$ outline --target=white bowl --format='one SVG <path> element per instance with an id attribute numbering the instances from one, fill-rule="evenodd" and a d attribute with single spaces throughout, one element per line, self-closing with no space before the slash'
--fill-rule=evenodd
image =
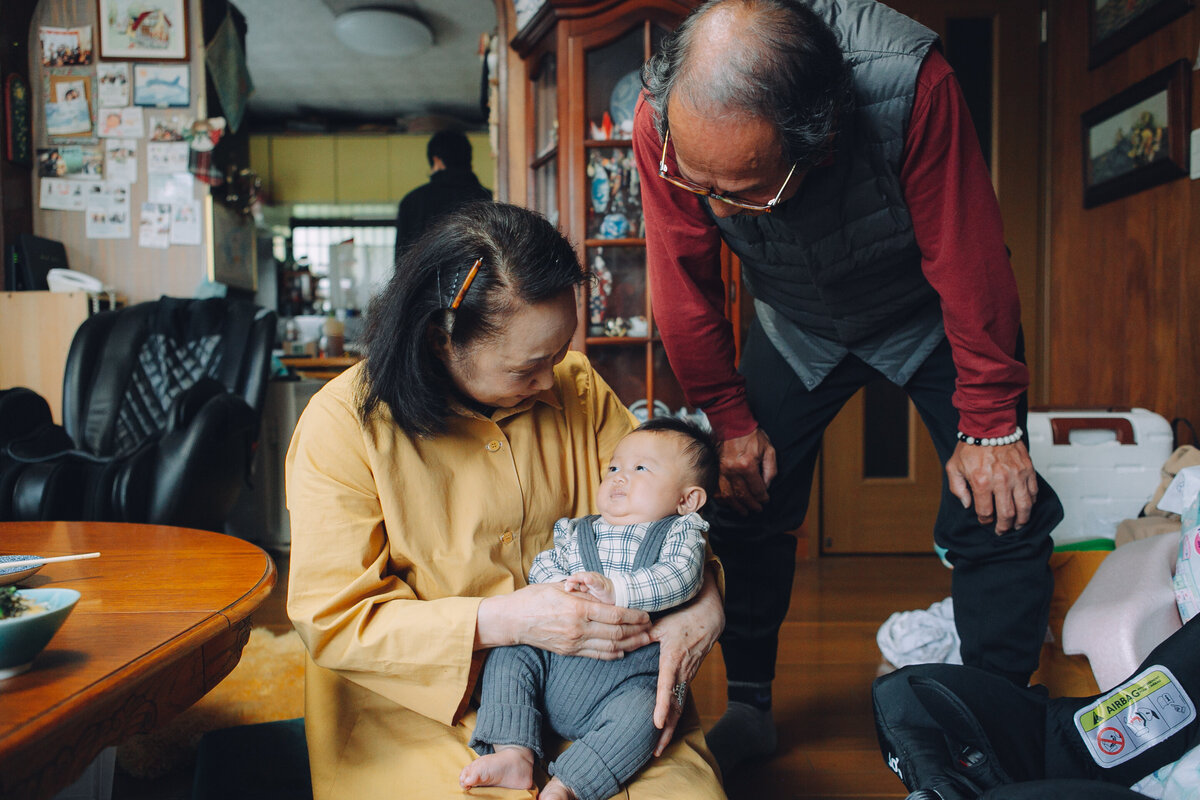
<path id="1" fill-rule="evenodd" d="M 59 629 L 80 598 L 80 593 L 74 589 L 56 588 L 18 590 L 18 595 L 36 604 L 43 606 L 45 610 L 37 612 L 26 612 L 18 616 L 0 620 L 0 681 L 28 671 L 38 654 L 43 650 Z"/>

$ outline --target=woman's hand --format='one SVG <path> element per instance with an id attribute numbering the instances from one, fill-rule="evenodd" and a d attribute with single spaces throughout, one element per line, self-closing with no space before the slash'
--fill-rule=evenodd
<path id="1" fill-rule="evenodd" d="M 480 649 L 505 645 L 526 644 L 561 654 L 613 660 L 652 641 L 649 617 L 647 612 L 600 603 L 581 593 L 567 593 L 561 583 L 527 586 L 510 594 L 485 598 L 478 607 L 475 648 Z"/>
<path id="2" fill-rule="evenodd" d="M 706 568 L 704 584 L 695 598 L 677 610 L 659 618 L 650 630 L 651 637 L 660 644 L 660 655 L 656 705 L 653 716 L 655 726 L 662 730 L 654 755 L 659 757 L 670 743 L 682 711 L 682 704 L 676 701 L 673 689 L 680 683 L 690 685 L 704 659 L 722 632 L 725 622 L 723 603 L 709 568 Z"/>

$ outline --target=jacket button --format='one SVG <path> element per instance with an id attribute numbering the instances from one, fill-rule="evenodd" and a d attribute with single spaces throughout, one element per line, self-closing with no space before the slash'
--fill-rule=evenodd
<path id="1" fill-rule="evenodd" d="M 510 544 L 513 540 L 513 534 L 510 530 L 506 530 L 499 538 L 502 544 Z"/>
<path id="2" fill-rule="evenodd" d="M 502 447 L 501 443 L 497 440 L 492 440 L 487 443 L 486 448 L 489 452 L 498 452 Z"/>

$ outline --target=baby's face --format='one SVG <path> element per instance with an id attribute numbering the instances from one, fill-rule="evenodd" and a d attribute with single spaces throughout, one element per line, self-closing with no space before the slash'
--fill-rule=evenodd
<path id="1" fill-rule="evenodd" d="M 631 433 L 618 443 L 607 470 L 602 479 L 597 505 L 605 521 L 614 524 L 629 524 L 651 522 L 666 516 L 678 513 L 688 487 L 695 485 L 688 459 L 684 452 L 687 441 L 684 436 L 671 432 L 643 432 Z"/>

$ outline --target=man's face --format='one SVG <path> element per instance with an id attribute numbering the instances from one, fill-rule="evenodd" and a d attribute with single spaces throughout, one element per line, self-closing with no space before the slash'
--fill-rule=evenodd
<path id="1" fill-rule="evenodd" d="M 796 193 L 801 177 L 798 173 L 788 180 L 791 165 L 784 160 L 781 142 L 773 126 L 763 118 L 744 115 L 703 115 L 673 97 L 669 102 L 667 112 L 670 125 L 670 137 L 675 156 L 673 165 L 668 155 L 668 169 L 675 171 L 682 177 L 718 193 L 765 204 L 774 198 L 786 181 L 787 185 L 778 202 L 784 202 Z M 709 198 L 708 202 L 715 216 L 727 217 L 739 214 L 753 215 L 760 213 Z"/>

